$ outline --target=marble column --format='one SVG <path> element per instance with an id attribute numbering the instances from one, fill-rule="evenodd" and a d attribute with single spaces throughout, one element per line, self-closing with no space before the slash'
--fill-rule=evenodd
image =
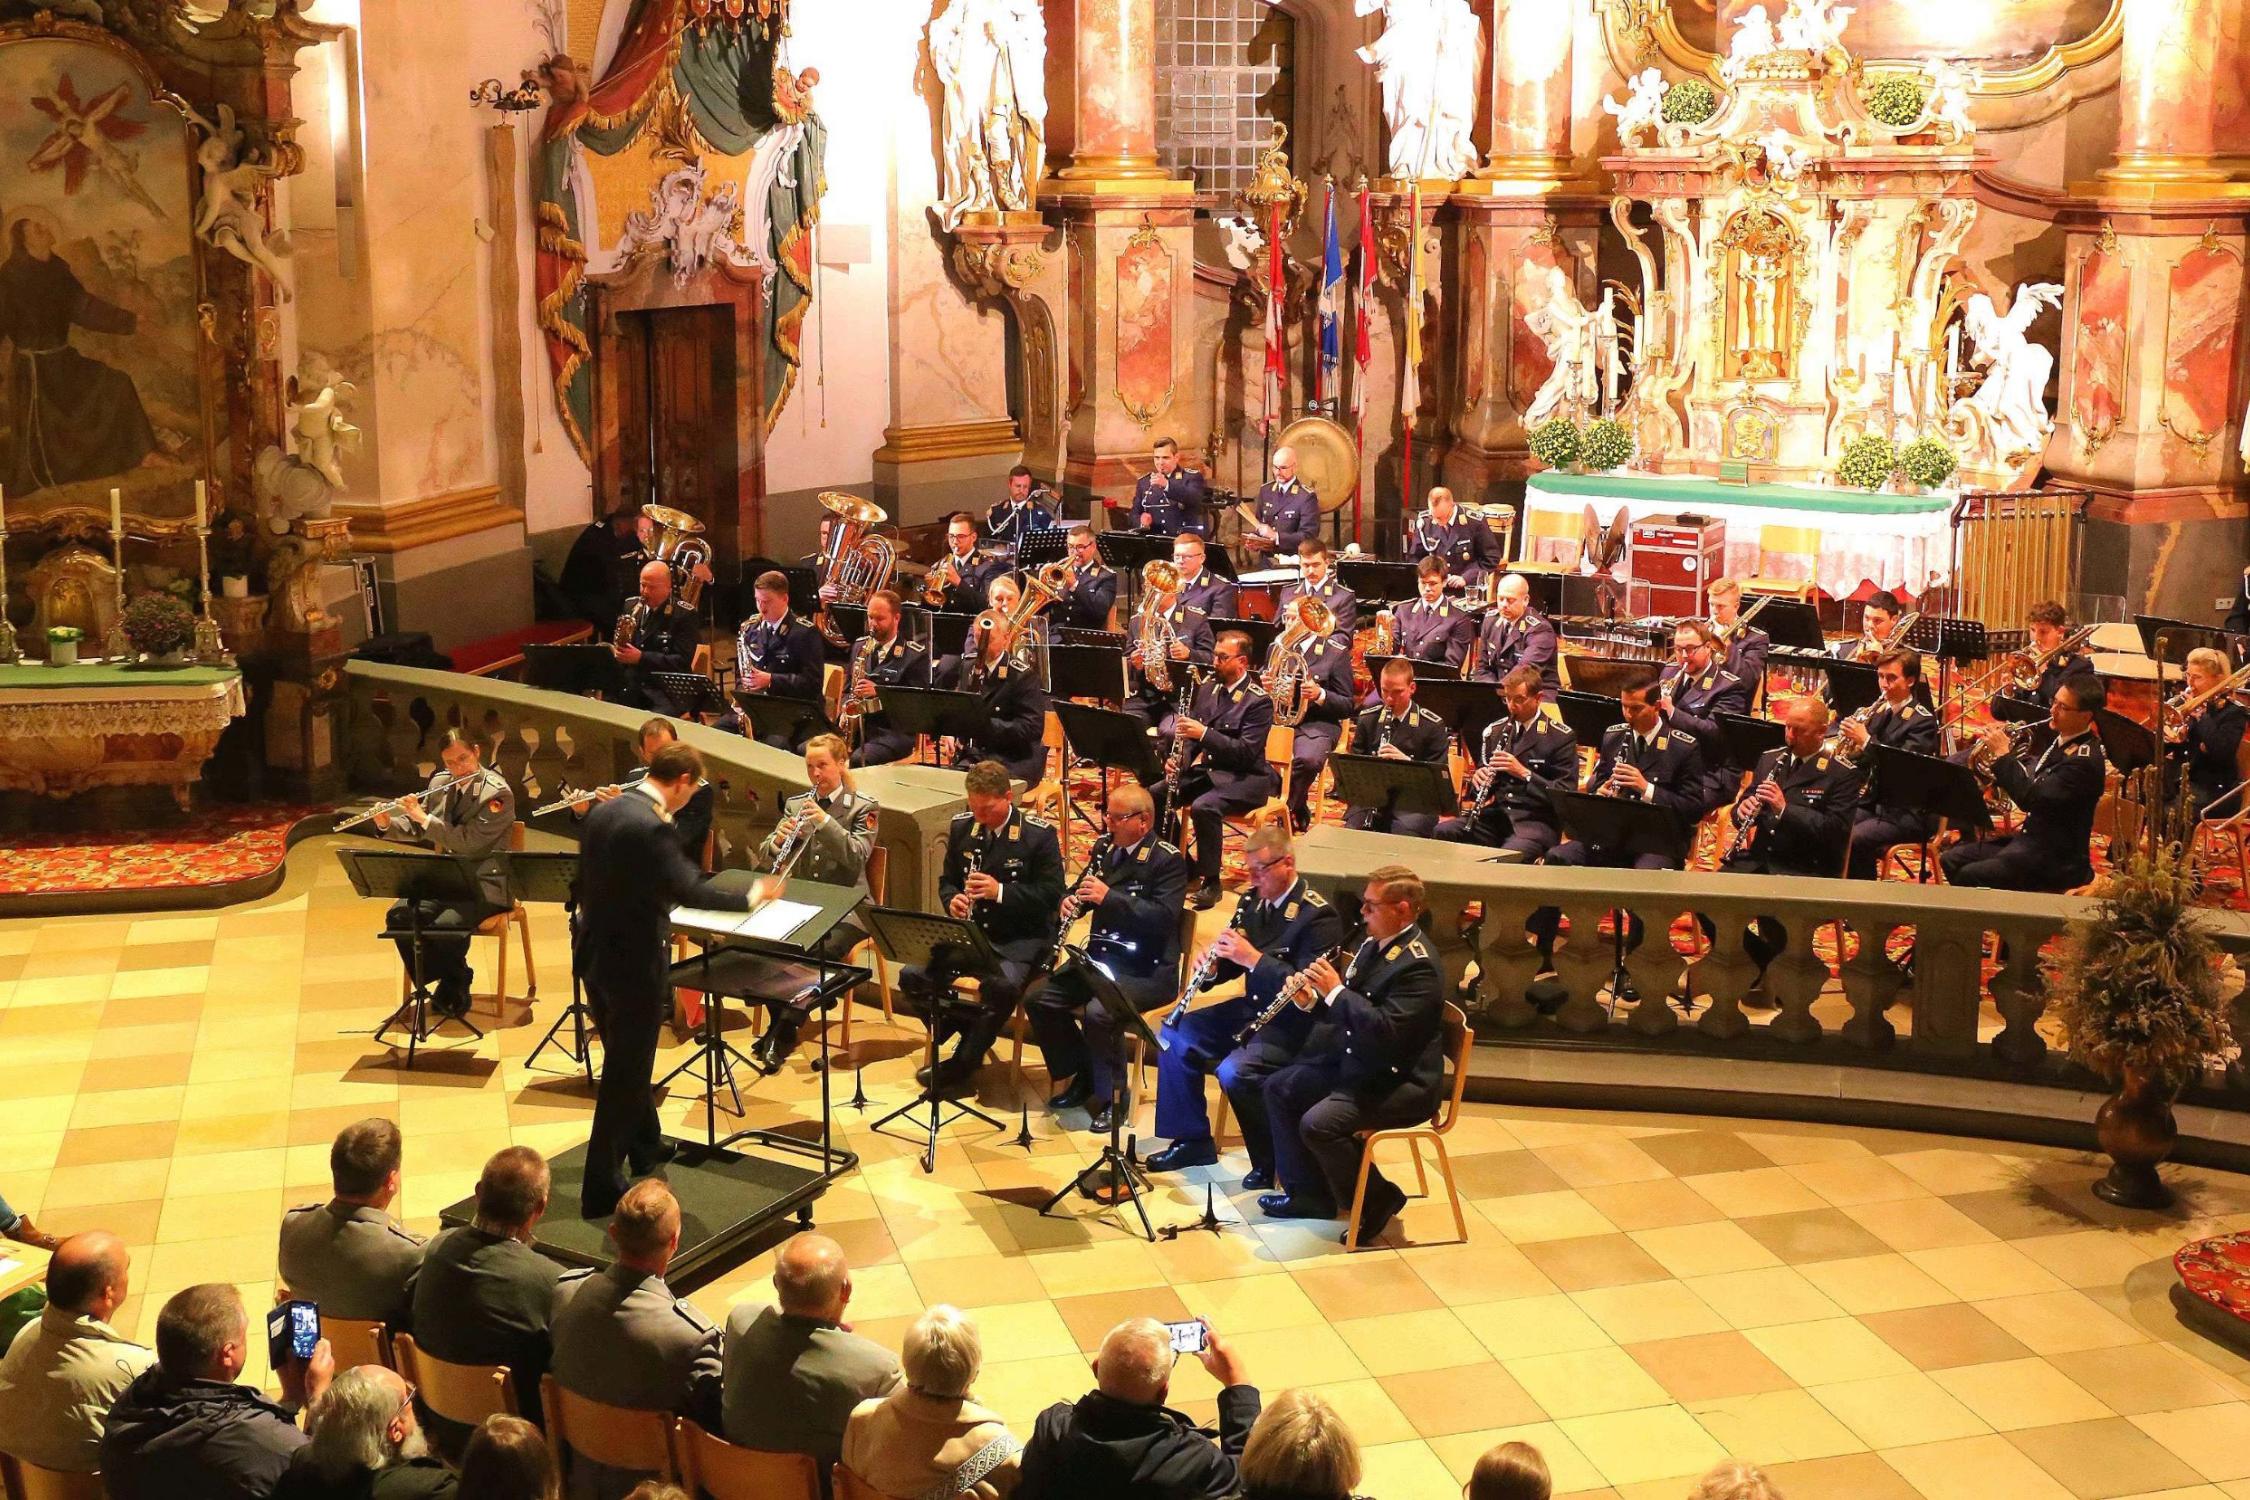
<path id="1" fill-rule="evenodd" d="M 2250 14 L 2238 0 L 2125 0 L 2119 97 L 2118 160 L 2099 175 L 2111 187 L 2180 185 L 2191 188 L 2242 180 L 2250 170 Z"/>
<path id="2" fill-rule="evenodd" d="M 1073 32 L 1075 60 L 1075 122 L 1071 163 L 1054 175 L 1074 183 L 1171 182 L 1158 161 L 1156 148 L 1155 0 L 1076 0 Z"/>
<path id="3" fill-rule="evenodd" d="M 1465 191 L 1502 195 L 1538 194 L 1573 182 L 1572 126 L 1573 32 L 1577 7 L 1554 0 L 1490 0 L 1491 45 L 1487 53 L 1484 106 L 1486 163 L 1473 172 Z"/>

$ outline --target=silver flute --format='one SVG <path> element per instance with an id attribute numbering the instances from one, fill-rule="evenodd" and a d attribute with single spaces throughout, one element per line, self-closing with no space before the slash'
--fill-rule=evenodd
<path id="1" fill-rule="evenodd" d="M 387 817 L 399 812 L 407 801 L 417 798 L 428 799 L 444 793 L 483 773 L 481 768 L 467 776 L 449 775 L 436 785 L 378 803 L 358 812 L 346 816 L 334 825 L 333 832 L 341 832 L 379 817 Z"/>

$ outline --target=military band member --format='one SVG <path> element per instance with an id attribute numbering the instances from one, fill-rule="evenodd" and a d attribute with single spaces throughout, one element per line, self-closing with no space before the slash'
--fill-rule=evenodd
<path id="1" fill-rule="evenodd" d="M 1685 620 L 1676 625 L 1673 635 L 1674 663 L 1664 671 L 1659 687 L 1659 705 L 1670 725 L 1688 731 L 1705 750 L 1706 791 L 1695 820 L 1727 802 L 1739 783 L 1740 770 L 1726 761 L 1726 737 L 1718 716 L 1723 713 L 1747 717 L 1751 711 L 1752 688 L 1718 663 L 1708 628 L 1701 621 Z"/>
<path id="2" fill-rule="evenodd" d="M 1741 586 L 1736 580 L 1724 577 L 1711 581 L 1707 595 L 1715 636 L 1723 638 L 1725 653 L 1723 666 L 1750 687 L 1754 699 L 1759 694 L 1764 681 L 1766 660 L 1772 645 L 1770 635 L 1753 624 L 1741 624 L 1743 603 Z"/>
<path id="3" fill-rule="evenodd" d="M 937 1046 L 956 1034 L 960 1037 L 951 1055 L 939 1063 L 935 1084 L 943 1092 L 972 1087 L 974 1074 L 1007 1021 L 1033 968 L 1052 946 L 1065 875 L 1054 825 L 1015 808 L 1009 770 L 994 760 L 971 765 L 964 782 L 968 810 L 953 817 L 940 878 L 940 906 L 949 916 L 978 925 L 999 957 L 998 971 L 980 974 L 980 1009 L 968 1020 L 930 1009 L 933 997 L 948 988 L 955 975 L 977 972 L 966 968 L 938 973 L 911 964 L 900 971 L 899 988 L 922 1004 L 938 1032 Z"/>
<path id="4" fill-rule="evenodd" d="M 1039 490 L 1033 473 L 1027 466 L 1019 464 L 1009 472 L 1007 497 L 988 509 L 984 528 L 986 537 L 993 545 L 1006 548 L 1012 555 L 1031 531 L 1050 529 L 1055 523 L 1053 512 L 1048 503 L 1052 494 Z"/>
<path id="5" fill-rule="evenodd" d="M 1123 711 L 1168 736 L 1170 720 L 1190 666 L 1209 666 L 1216 645 L 1207 614 L 1182 600 L 1176 590 L 1169 594 L 1146 589 L 1127 628 L 1129 677 L 1133 691 L 1123 706 Z M 1144 615 L 1165 620 L 1173 635 L 1166 653 L 1169 687 L 1160 688 L 1153 683 L 1141 658 L 1140 621 Z"/>
<path id="6" fill-rule="evenodd" d="M 631 507 L 625 507 L 589 524 L 574 541 L 563 566 L 558 585 L 576 611 L 600 633 L 611 629 L 617 618 L 617 601 L 634 593 L 641 568 L 651 559 L 647 544 L 653 535 L 653 524 Z"/>
<path id="7" fill-rule="evenodd" d="M 1360 901 L 1367 937 L 1341 971 L 1323 957 L 1306 969 L 1310 980 L 1296 1004 L 1326 1022 L 1302 1058 L 1266 1079 L 1261 1108 L 1247 1112 L 1234 1100 L 1247 1138 L 1253 1127 L 1270 1131 L 1275 1169 L 1285 1190 L 1260 1196 L 1259 1206 L 1265 1217 L 1335 1219 L 1348 1212 L 1361 1166 L 1361 1131 L 1427 1122 L 1438 1100 L 1444 1072 L 1443 982 L 1433 946 L 1418 925 L 1425 887 L 1413 870 L 1392 864 L 1369 874 Z M 1375 1238 L 1406 1203 L 1406 1195 L 1370 1165 L 1357 1230 L 1362 1243 Z"/>
<path id="8" fill-rule="evenodd" d="M 1307 648 L 1305 657 L 1308 692 L 1307 707 L 1293 738 L 1288 802 L 1294 826 L 1301 832 L 1309 822 L 1309 799 L 1312 788 L 1343 733 L 1344 725 L 1356 716 L 1350 642 L 1332 637 Z"/>
<path id="9" fill-rule="evenodd" d="M 1755 822 L 1748 844 L 1738 853 L 1730 851 L 1720 868 L 1731 873 L 1836 877 L 1840 854 L 1849 836 L 1862 787 L 1862 771 L 1851 761 L 1829 754 L 1824 747 L 1831 712 L 1818 698 L 1793 698 L 1785 714 L 1786 744 L 1762 753 L 1750 776 L 1750 788 L 1734 805 L 1737 830 Z M 1743 946 L 1758 967 L 1758 980 L 1787 944 L 1787 930 L 1769 916 L 1752 919 Z"/>
<path id="10" fill-rule="evenodd" d="M 1418 597 L 1393 606 L 1397 655 L 1438 665 L 1457 676 L 1475 634 L 1475 617 L 1445 595 L 1446 565 L 1438 559 L 1426 558 L 1417 567 Z"/>
<path id="11" fill-rule="evenodd" d="M 1886 651 L 1875 664 L 1882 697 L 1863 724 L 1847 719 L 1839 729 L 1842 751 L 1871 775 L 1876 759 L 1873 746 L 1885 746 L 1931 757 L 1940 753 L 1937 714 L 1914 699 L 1913 685 L 1921 681 L 1921 657 L 1912 647 Z M 1878 879 L 1882 854 L 1894 844 L 1925 842 L 1935 831 L 1936 820 L 1933 814 L 1902 806 L 1862 804 L 1854 816 L 1847 876 L 1853 879 Z"/>
<path id="12" fill-rule="evenodd" d="M 627 670 L 621 703 L 657 712 L 679 713 L 671 694 L 654 678 L 656 673 L 686 673 L 692 670 L 702 626 L 697 614 L 676 598 L 670 564 L 652 559 L 640 569 L 638 597 L 627 602 L 624 611 L 635 619 L 623 646 L 611 640 L 612 657 Z"/>
<path id="13" fill-rule="evenodd" d="M 1863 605 L 1861 637 L 1845 640 L 1833 646 L 1833 655 L 1845 660 L 1872 660 L 1882 651 L 1905 645 L 1904 639 L 1893 639 L 1902 616 L 1902 606 L 1890 592 L 1876 592 Z"/>
<path id="14" fill-rule="evenodd" d="M 851 660 L 864 661 L 867 681 L 855 684 L 847 676 L 847 689 L 865 703 L 879 703 L 881 686 L 930 687 L 933 669 L 926 649 L 903 635 L 900 596 L 889 589 L 872 592 L 866 602 L 867 633 L 845 665 L 849 673 Z M 868 707 L 861 711 L 859 742 L 850 759 L 854 767 L 888 764 L 906 759 L 915 753 L 917 737 L 896 726 L 880 707 Z"/>
<path id="15" fill-rule="evenodd" d="M 2189 819 L 2231 817 L 2241 806 L 2240 794 L 2229 795 L 2250 775 L 2250 711 L 2229 695 L 2208 700 L 2183 726 L 2166 720 L 2168 795 L 2178 798 L 2182 766 L 2186 774 Z M 2208 692 L 2229 675 L 2227 658 L 2215 648 L 2200 647 L 2190 651 L 2185 664 L 2185 690 L 2191 695 Z"/>
<path id="16" fill-rule="evenodd" d="M 1355 593 L 1334 577 L 1334 560 L 1323 542 L 1316 538 L 1302 542 L 1297 550 L 1301 565 L 1301 581 L 1284 586 L 1280 593 L 1277 613 L 1285 619 L 1294 601 L 1301 597 L 1310 597 L 1329 609 L 1336 621 L 1333 637 L 1348 647 L 1358 626 L 1358 602 Z"/>
<path id="17" fill-rule="evenodd" d="M 1265 756 L 1275 708 L 1249 667 L 1249 637 L 1235 630 L 1217 636 L 1211 677 L 1199 686 L 1186 713 L 1178 716 L 1171 727 L 1172 751 L 1181 758 L 1179 799 L 1187 807 L 1193 831 L 1200 888 L 1194 900 L 1198 909 L 1210 909 L 1217 901 L 1221 884 L 1224 816 L 1260 808 L 1278 789 L 1278 779 Z"/>
<path id="18" fill-rule="evenodd" d="M 1190 869 L 1178 848 L 1156 836 L 1154 801 L 1143 788 L 1127 783 L 1108 796 L 1106 849 L 1090 866 L 1076 888 L 1081 910 L 1092 912 L 1084 953 L 1101 966 L 1137 1011 L 1145 1012 L 1171 1001 L 1178 971 L 1180 914 L 1186 897 Z M 1121 1020 L 1110 1014 L 1077 964 L 1064 964 L 1029 1004 L 1029 1018 L 1056 1091 L 1047 1103 L 1054 1111 L 1085 1106 L 1092 1112 L 1091 1130 L 1107 1132 L 1119 1105 L 1115 1077 Z"/>
<path id="19" fill-rule="evenodd" d="M 1154 443 L 1152 471 L 1138 479 L 1130 505 L 1134 527 L 1150 534 L 1174 536 L 1191 532 L 1209 539 L 1212 523 L 1207 511 L 1207 486 L 1200 472 L 1180 466 L 1177 441 L 1167 436 Z"/>
<path id="20" fill-rule="evenodd" d="M 1516 666 L 1531 666 L 1541 673 L 1542 695 L 1552 697 L 1559 689 L 1557 632 L 1552 622 L 1532 610 L 1528 582 L 1519 574 L 1510 574 L 1502 578 L 1497 588 L 1497 602 L 1483 623 L 1474 680 L 1498 683 Z"/>
<path id="21" fill-rule="evenodd" d="M 2047 657 L 2036 677 L 2026 682 L 2019 678 L 2010 695 L 2035 702 L 2043 709 L 2051 706 L 2056 691 L 2065 681 L 2097 675 L 2091 656 L 2082 650 L 2061 654 L 2059 649 L 2068 636 L 2067 615 L 2060 603 L 2046 601 L 2033 605 L 2027 613 L 2028 657 L 2033 661 Z"/>
<path id="22" fill-rule="evenodd" d="M 809 740 L 803 753 L 809 790 L 787 799 L 775 828 L 754 852 L 752 864 L 760 872 L 778 872 L 786 863 L 790 878 L 868 890 L 867 866 L 875 845 L 880 808 L 876 798 L 859 790 L 848 769 L 848 747 L 839 735 L 821 734 Z M 752 1057 L 766 1074 L 776 1073 L 795 1046 L 810 1009 L 784 1000 L 767 1000 L 771 1015 L 767 1033 L 752 1045 Z M 868 936 L 865 929 L 848 917 L 824 935 L 816 951 L 824 958 L 841 959 Z M 772 890 L 759 890 L 761 899 L 779 893 Z"/>
<path id="23" fill-rule="evenodd" d="M 673 827 L 684 853 L 701 867 L 715 812 L 716 789 L 707 782 L 699 786 L 687 804 L 674 816 Z M 629 782 L 643 775 L 657 751 L 679 740 L 672 722 L 658 716 L 641 725 L 635 740 L 641 763 L 624 778 Z M 621 783 L 597 789 L 592 795 L 569 806 L 573 818 L 582 822 L 595 806 L 624 794 L 625 786 Z"/>
<path id="24" fill-rule="evenodd" d="M 2241 590 L 2235 603 L 2223 622 L 2223 630 L 2233 634 L 2250 634 L 2250 565 L 2246 565 L 2242 571 Z"/>
<path id="25" fill-rule="evenodd" d="M 1213 1073 L 1229 1098 L 1259 1096 L 1265 1079 L 1297 1057 L 1316 1026 L 1309 1014 L 1291 1007 L 1239 1048 L 1233 1039 L 1277 993 L 1282 981 L 1337 944 L 1344 934 L 1341 914 L 1300 878 L 1288 832 L 1271 822 L 1251 832 L 1244 854 L 1251 887 L 1240 899 L 1230 926 L 1214 940 L 1209 985 L 1216 988 L 1240 976 L 1245 983 L 1241 995 L 1170 1018 L 1160 1031 L 1155 1132 L 1170 1143 L 1143 1163 L 1154 1172 L 1214 1164 L 1218 1158 L 1205 1096 L 1204 1075 Z M 1253 1162 L 1241 1185 L 1252 1192 L 1272 1188 L 1275 1179 L 1269 1138 L 1248 1142 Z"/>
<path id="26" fill-rule="evenodd" d="M 1427 508 L 1412 519 L 1408 528 L 1408 555 L 1416 559 L 1433 557 L 1445 564 L 1447 592 L 1456 594 L 1479 589 L 1488 575 L 1499 567 L 1501 560 L 1498 540 L 1482 518 L 1464 516 L 1450 488 L 1440 486 L 1430 489 Z"/>
<path id="27" fill-rule="evenodd" d="M 1955 885 L 2047 892 L 2065 892 L 2092 880 L 2090 845 L 2093 821 L 2106 778 L 2106 758 L 2094 728 L 2096 712 L 2106 705 L 2106 688 L 2099 675 L 2068 679 L 2058 690 L 2047 721 L 2055 737 L 2038 754 L 2010 752 L 2008 730 L 1996 724 L 1985 731 L 1983 743 L 1992 760 L 1992 777 L 2024 813 L 2018 832 L 1959 844 L 1942 852 L 1940 863 L 1946 880 Z"/>
<path id="28" fill-rule="evenodd" d="M 1184 534 L 1175 538 L 1173 544 L 1173 561 L 1180 573 L 1179 600 L 1211 617 L 1239 618 L 1238 593 L 1235 583 L 1218 576 L 1208 568 L 1206 542 L 1198 535 Z"/>
<path id="29" fill-rule="evenodd" d="M 1434 831 L 1437 838 L 1515 851 L 1527 862 L 1539 860 L 1560 840 L 1549 787 L 1576 788 L 1579 756 L 1575 736 L 1554 706 L 1541 700 L 1539 672 L 1523 665 L 1511 670 L 1501 685 L 1507 712 L 1485 728 L 1478 770 L 1464 796 L 1464 814 L 1442 820 Z M 1477 790 L 1476 776 L 1489 778 L 1490 793 Z"/>
<path id="30" fill-rule="evenodd" d="M 974 654 L 961 658 L 945 685 L 956 690 L 980 695 L 981 711 L 977 732 L 961 741 L 952 762 L 958 768 L 989 761 L 1001 763 L 1010 775 L 1033 787 L 1045 780 L 1047 753 L 1044 735 L 1048 696 L 1040 686 L 1035 670 L 1013 654 L 1014 632 L 1004 624 L 981 632 L 973 632 L 969 643 Z"/>
<path id="31" fill-rule="evenodd" d="M 1272 453 L 1273 481 L 1261 488 L 1255 507 L 1256 523 L 1245 527 L 1239 542 L 1247 550 L 1269 556 L 1288 553 L 1319 532 L 1320 504 L 1314 492 L 1297 479 L 1297 451 L 1285 445 Z"/>
<path id="32" fill-rule="evenodd" d="M 1379 704 L 1360 713 L 1354 724 L 1350 750 L 1355 754 L 1444 765 L 1449 747 L 1448 728 L 1438 716 L 1414 702 L 1414 678 L 1410 662 L 1396 658 L 1384 665 L 1378 683 Z M 1347 826 L 1412 836 L 1429 836 L 1436 828 L 1435 814 L 1353 806 L 1347 813 Z"/>
<path id="33" fill-rule="evenodd" d="M 448 728 L 440 739 L 440 765 L 423 793 L 407 797 L 395 813 L 376 813 L 373 825 L 384 838 L 425 844 L 464 863 L 473 863 L 479 892 L 475 903 L 451 904 L 428 899 L 395 902 L 387 912 L 386 925 L 395 932 L 413 925 L 417 910 L 423 935 L 419 943 L 420 981 L 433 987 L 432 1008 L 443 1017 L 458 1017 L 468 1010 L 472 973 L 468 958 L 471 934 L 484 920 L 509 908 L 507 845 L 515 819 L 515 797 L 504 777 L 484 766 L 482 742 L 458 728 Z M 416 972 L 417 943 L 403 936 L 395 942 L 410 979 Z"/>
<path id="34" fill-rule="evenodd" d="M 760 573 L 754 583 L 755 613 L 743 623 L 738 642 L 739 688 L 744 694 L 801 700 L 816 705 L 823 699 L 825 646 L 817 627 L 791 611 L 788 578 L 777 570 Z M 813 732 L 813 716 L 809 713 L 793 723 L 786 722 L 757 735 L 758 741 L 778 748 L 795 749 Z"/>
<path id="35" fill-rule="evenodd" d="M 1071 586 L 1059 602 L 1051 607 L 1064 627 L 1085 630 L 1115 630 L 1115 610 L 1120 584 L 1118 573 L 1101 561 L 1095 536 L 1090 527 L 1080 523 L 1071 527 L 1066 538 Z"/>
<path id="36" fill-rule="evenodd" d="M 950 518 L 947 531 L 947 551 L 931 569 L 937 585 L 935 607 L 942 611 L 973 614 L 984 608 L 987 586 L 992 578 L 1010 571 L 1006 556 L 981 552 L 976 522 L 965 511 Z M 932 585 L 925 580 L 925 599 L 930 598 Z"/>

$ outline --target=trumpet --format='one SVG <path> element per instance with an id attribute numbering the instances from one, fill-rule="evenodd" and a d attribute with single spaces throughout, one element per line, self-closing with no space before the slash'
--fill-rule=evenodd
<path id="1" fill-rule="evenodd" d="M 648 775 L 644 772 L 625 781 L 585 791 L 577 791 L 564 784 L 562 788 L 562 795 L 555 800 L 532 810 L 531 816 L 536 817 L 568 808 L 575 808 L 602 797 L 604 793 L 618 793 L 638 787 L 646 781 Z"/>
<path id="2" fill-rule="evenodd" d="M 379 816 L 388 817 L 398 812 L 408 800 L 434 798 L 481 775 L 483 767 L 467 776 L 448 775 L 436 785 L 380 802 L 358 812 L 346 816 L 334 825 L 332 832 L 343 832 L 360 824 L 372 821 Z"/>

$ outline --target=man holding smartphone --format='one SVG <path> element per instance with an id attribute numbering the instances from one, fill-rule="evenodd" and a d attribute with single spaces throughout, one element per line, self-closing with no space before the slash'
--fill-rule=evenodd
<path id="1" fill-rule="evenodd" d="M 1056 1403 L 1040 1415 L 1022 1456 L 1017 1500 L 1067 1496 L 1079 1500 L 1131 1496 L 1135 1500 L 1196 1500 L 1239 1492 L 1237 1463 L 1261 1407 L 1259 1392 L 1245 1380 L 1239 1356 L 1203 1322 L 1168 1324 L 1147 1317 L 1128 1319 L 1109 1331 L 1092 1366 L 1098 1387 L 1074 1403 Z M 1182 1352 L 1193 1352 L 1221 1386 L 1217 1401 L 1221 1437 L 1216 1445 L 1184 1415 L 1166 1406 L 1172 1372 Z"/>

